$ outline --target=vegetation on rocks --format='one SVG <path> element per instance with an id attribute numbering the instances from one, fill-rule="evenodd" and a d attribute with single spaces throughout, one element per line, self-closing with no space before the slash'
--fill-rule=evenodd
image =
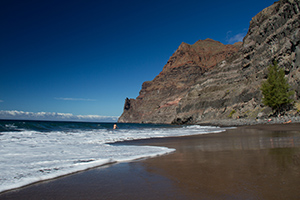
<path id="1" fill-rule="evenodd" d="M 290 91 L 290 86 L 287 82 L 283 68 L 279 68 L 277 62 L 274 62 L 274 64 L 269 66 L 268 71 L 269 71 L 267 81 L 263 82 L 261 88 L 263 96 L 262 100 L 263 104 L 272 108 L 275 112 L 275 113 L 279 113 L 288 107 L 293 101 L 294 100 L 290 97 L 294 94 L 294 91 Z"/>
<path id="2" fill-rule="evenodd" d="M 229 115 L 229 116 L 227 117 L 232 118 L 233 114 L 237 113 L 236 112 L 235 110 L 232 110 Z"/>
<path id="3" fill-rule="evenodd" d="M 296 107 L 298 114 L 300 111 L 300 101 L 296 103 L 295 102 L 295 107 Z"/>

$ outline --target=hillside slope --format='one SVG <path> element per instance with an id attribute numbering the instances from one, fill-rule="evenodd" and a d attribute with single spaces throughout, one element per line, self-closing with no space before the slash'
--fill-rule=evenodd
<path id="1" fill-rule="evenodd" d="M 182 43 L 177 50 L 170 58 L 160 74 L 153 81 L 144 82 L 139 96 L 135 99 L 126 99 L 123 113 L 118 122 L 153 123 L 171 123 L 182 124 L 186 123 L 193 124 L 231 118 L 259 118 L 270 111 L 261 104 L 262 95 L 260 90 L 261 82 L 267 78 L 267 68 L 274 60 L 278 61 L 280 67 L 284 67 L 289 83 L 295 91 L 294 100 L 300 99 L 300 65 L 300 16 L 299 12 L 300 8 L 299 0 L 280 0 L 262 11 L 252 18 L 248 32 L 242 43 L 231 45 L 226 45 L 210 39 L 201 40 L 192 45 Z"/>

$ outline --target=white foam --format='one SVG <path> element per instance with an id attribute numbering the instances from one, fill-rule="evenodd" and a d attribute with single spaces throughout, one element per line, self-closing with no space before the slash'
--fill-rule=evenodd
<path id="1" fill-rule="evenodd" d="M 225 130 L 218 127 L 211 127 L 191 126 L 183 128 L 158 128 L 136 129 L 121 129 L 112 131 L 110 130 L 102 129 L 87 131 L 61 132 L 62 131 L 44 132 L 28 131 L 24 130 L 20 132 L 2 132 L 0 139 L 0 192 L 30 184 L 36 182 L 49 179 L 103 165 L 108 163 L 129 161 L 145 157 L 151 157 L 172 152 L 175 150 L 164 147 L 142 146 L 108 145 L 109 143 L 128 140 L 190 135 L 212 133 L 224 131 Z"/>

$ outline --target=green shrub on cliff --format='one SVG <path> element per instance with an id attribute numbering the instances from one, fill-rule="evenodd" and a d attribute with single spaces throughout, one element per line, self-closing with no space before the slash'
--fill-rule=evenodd
<path id="1" fill-rule="evenodd" d="M 297 110 L 297 112 L 300 112 L 300 101 L 296 103 L 295 106 Z"/>
<path id="2" fill-rule="evenodd" d="M 230 118 L 232 118 L 233 114 L 237 113 L 236 112 L 235 110 L 232 110 L 228 116 Z"/>
<path id="3" fill-rule="evenodd" d="M 275 64 L 269 66 L 268 69 L 268 77 L 266 81 L 262 83 L 261 90 L 263 95 L 263 99 L 262 100 L 263 104 L 270 107 L 277 113 L 279 113 L 294 101 L 290 98 L 294 93 L 294 91 L 290 91 L 290 87 L 286 80 L 284 70 L 278 67 L 277 61 L 273 63 Z"/>

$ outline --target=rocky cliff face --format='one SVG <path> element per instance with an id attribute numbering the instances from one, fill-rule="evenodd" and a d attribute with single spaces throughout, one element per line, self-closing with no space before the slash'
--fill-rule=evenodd
<path id="1" fill-rule="evenodd" d="M 225 59 L 230 57 L 237 52 L 241 44 L 231 45 L 223 45 L 222 43 L 209 39 L 201 40 L 192 45 L 182 43 L 174 54 L 172 55 L 160 74 L 153 80 L 143 83 L 139 96 L 135 99 L 126 99 L 123 113 L 118 122 L 153 123 L 171 123 L 176 115 L 176 110 L 181 99 L 185 97 L 192 86 L 196 84 L 198 79 L 204 74 L 212 69 L 216 64 Z"/>
<path id="2" fill-rule="evenodd" d="M 160 74 L 152 81 L 144 82 L 139 96 L 135 99 L 126 99 L 124 111 L 118 122 L 155 123 L 175 123 L 180 124 L 187 123 L 191 124 L 209 122 L 216 120 L 231 118 L 255 118 L 263 115 L 269 111 L 261 103 L 262 96 L 260 91 L 261 81 L 267 77 L 267 68 L 274 60 L 278 61 L 280 67 L 284 68 L 289 82 L 295 91 L 295 99 L 300 99 L 300 44 L 300 5 L 299 0 L 281 0 L 260 12 L 251 20 L 249 30 L 243 42 L 232 45 L 225 45 L 211 39 L 201 40 L 192 45 L 182 43 L 176 52 L 172 55 Z"/>

